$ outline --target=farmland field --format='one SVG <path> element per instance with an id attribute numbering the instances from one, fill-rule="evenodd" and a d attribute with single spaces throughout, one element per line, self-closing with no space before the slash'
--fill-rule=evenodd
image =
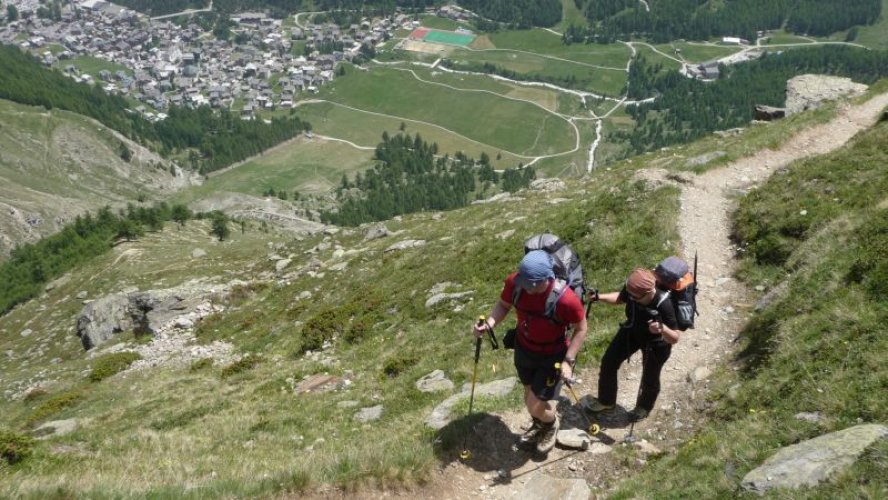
<path id="1" fill-rule="evenodd" d="M 558 153 L 572 149 L 575 144 L 575 134 L 572 127 L 563 119 L 532 104 L 503 98 L 494 94 L 475 91 L 465 91 L 419 81 L 409 71 L 376 67 L 355 77 L 340 78 L 323 90 L 319 97 L 363 110 L 390 115 L 398 119 L 411 119 L 435 124 L 491 147 L 518 154 L 531 156 Z"/>
<path id="2" fill-rule="evenodd" d="M 516 165 L 523 160 L 507 153 L 502 154 L 501 160 L 495 160 L 499 150 L 482 146 L 475 142 L 431 125 L 396 119 L 348 108 L 328 101 L 303 104 L 299 109 L 300 117 L 312 123 L 314 132 L 350 141 L 362 146 L 375 147 L 380 140 L 383 132 L 387 132 L 391 135 L 398 133 L 402 123 L 406 126 L 404 132 L 412 135 L 419 133 L 426 141 L 438 143 L 440 154 L 448 153 L 452 154 L 461 151 L 474 158 L 479 158 L 482 152 L 487 152 L 496 168 L 508 168 Z"/>
<path id="3" fill-rule="evenodd" d="M 177 200 L 185 202 L 197 200 L 218 192 L 235 192 L 257 196 L 269 188 L 298 191 L 304 193 L 323 192 L 338 185 L 343 173 L 349 174 L 367 169 L 371 166 L 372 151 L 362 151 L 342 143 L 317 139 L 300 138 L 282 145 L 233 169 L 222 171 L 213 175 L 201 186 L 190 189 L 180 194 L 188 198 Z"/>

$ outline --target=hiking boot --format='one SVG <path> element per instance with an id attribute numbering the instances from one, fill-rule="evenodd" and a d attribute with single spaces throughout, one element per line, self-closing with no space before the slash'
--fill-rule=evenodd
<path id="1" fill-rule="evenodd" d="M 637 406 L 627 414 L 630 422 L 637 422 L 645 419 L 649 414 L 649 410 Z"/>
<path id="2" fill-rule="evenodd" d="M 542 422 L 535 418 L 533 418 L 530 426 L 520 437 L 517 445 L 519 449 L 530 450 L 535 449 L 538 441 L 540 432 L 541 430 Z"/>
<path id="3" fill-rule="evenodd" d="M 614 409 L 616 405 L 607 405 L 602 403 L 596 398 L 588 398 L 583 401 L 583 409 L 589 412 L 593 413 L 597 413 L 608 412 Z"/>
<path id="4" fill-rule="evenodd" d="M 557 433 L 560 427 L 560 421 L 557 415 L 555 419 L 551 424 L 541 423 L 541 429 L 536 447 L 537 452 L 541 454 L 547 454 L 555 446 L 557 439 Z"/>

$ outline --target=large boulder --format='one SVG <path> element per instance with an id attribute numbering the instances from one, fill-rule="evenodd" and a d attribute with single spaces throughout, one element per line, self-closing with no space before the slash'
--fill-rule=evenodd
<path id="1" fill-rule="evenodd" d="M 518 500 L 587 500 L 591 495 L 591 490 L 585 480 L 581 479 L 563 479 L 550 476 L 542 472 L 538 472 L 526 481 L 525 487 L 521 490 L 515 493 L 511 498 Z"/>
<path id="2" fill-rule="evenodd" d="M 133 328 L 133 323 L 129 311 L 129 298 L 124 294 L 113 294 L 91 302 L 84 307 L 76 321 L 77 333 L 81 340 L 84 349 L 88 350 L 108 340 L 119 333 Z"/>
<path id="3" fill-rule="evenodd" d="M 188 324 L 194 325 L 194 321 L 213 312 L 214 308 L 209 305 L 214 298 L 226 294 L 234 283 L 224 285 L 206 284 L 187 284 L 177 288 L 114 294 L 100 298 L 86 305 L 76 319 L 77 333 L 84 348 L 89 350 L 107 341 L 119 333 L 131 330 L 141 333 L 155 335 L 163 328 L 170 327 L 187 328 Z"/>
<path id="4" fill-rule="evenodd" d="M 789 488 L 794 489 L 807 486 L 815 486 L 822 481 L 827 480 L 852 465 L 865 450 L 875 442 L 888 436 L 888 427 L 876 424 L 865 424 L 856 426 L 821 436 L 783 448 L 769 458 L 759 467 L 749 472 L 741 482 L 743 488 L 754 493 L 763 494 L 775 488 Z"/>
<path id="5" fill-rule="evenodd" d="M 440 429 L 446 426 L 452 419 L 452 409 L 461 401 L 470 397 L 471 391 L 471 384 L 466 384 L 460 393 L 452 396 L 448 398 L 436 407 L 425 421 L 426 425 L 434 429 Z M 508 377 L 508 378 L 495 381 L 485 384 L 477 385 L 475 389 L 475 397 L 502 397 L 508 394 L 514 388 L 517 383 L 517 377 Z"/>
<path id="6" fill-rule="evenodd" d="M 787 82 L 786 97 L 786 116 L 817 108 L 824 102 L 834 100 L 844 96 L 860 95 L 867 90 L 868 86 L 854 82 L 848 78 L 820 75 L 805 74 L 794 77 Z"/>

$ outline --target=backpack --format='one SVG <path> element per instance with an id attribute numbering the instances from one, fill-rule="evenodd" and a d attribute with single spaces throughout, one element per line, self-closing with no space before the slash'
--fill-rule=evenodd
<path id="1" fill-rule="evenodd" d="M 693 273 L 689 272 L 687 263 L 683 260 L 673 256 L 665 259 L 654 269 L 657 281 L 667 289 L 673 305 L 679 329 L 683 331 L 694 328 L 695 317 L 699 315 L 696 305 L 696 296 L 699 290 L 696 280 L 697 268 L 697 256 L 695 255 Z M 667 297 L 665 293 L 657 305 L 661 303 Z"/>
<path id="2" fill-rule="evenodd" d="M 544 316 L 551 321 L 560 325 L 564 323 L 557 318 L 555 312 L 558 301 L 568 288 L 572 289 L 585 307 L 586 301 L 586 288 L 584 275 L 578 254 L 568 245 L 553 234 L 543 233 L 531 237 L 526 240 L 524 246 L 525 254 L 535 250 L 544 250 L 553 257 L 553 269 L 556 280 L 546 300 L 544 312 Z M 512 304 L 516 305 L 522 291 L 521 287 L 516 286 L 512 295 Z"/>

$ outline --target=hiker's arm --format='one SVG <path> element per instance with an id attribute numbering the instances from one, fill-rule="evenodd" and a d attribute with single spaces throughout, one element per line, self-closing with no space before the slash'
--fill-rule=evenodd
<path id="1" fill-rule="evenodd" d="M 679 340 L 681 331 L 676 329 L 671 328 L 661 322 L 656 322 L 652 320 L 648 324 L 650 333 L 656 335 L 662 335 L 664 341 L 669 344 L 676 344 Z"/>
<path id="2" fill-rule="evenodd" d="M 511 305 L 500 299 L 493 308 L 489 316 L 484 320 L 487 326 L 481 325 L 480 327 L 476 324 L 474 334 L 479 337 L 486 333 L 486 328 L 488 327 L 492 328 L 503 320 L 511 309 Z"/>
<path id="3" fill-rule="evenodd" d="M 584 316 L 580 322 L 572 324 L 573 332 L 567 353 L 565 357 L 565 362 L 562 366 L 562 376 L 567 380 L 571 380 L 573 373 L 573 369 L 576 362 L 576 358 L 587 336 L 588 325 Z"/>
<path id="4" fill-rule="evenodd" d="M 611 293 L 599 294 L 599 302 L 613 305 L 617 305 L 622 303 L 619 298 L 621 292 L 609 292 Z"/>

